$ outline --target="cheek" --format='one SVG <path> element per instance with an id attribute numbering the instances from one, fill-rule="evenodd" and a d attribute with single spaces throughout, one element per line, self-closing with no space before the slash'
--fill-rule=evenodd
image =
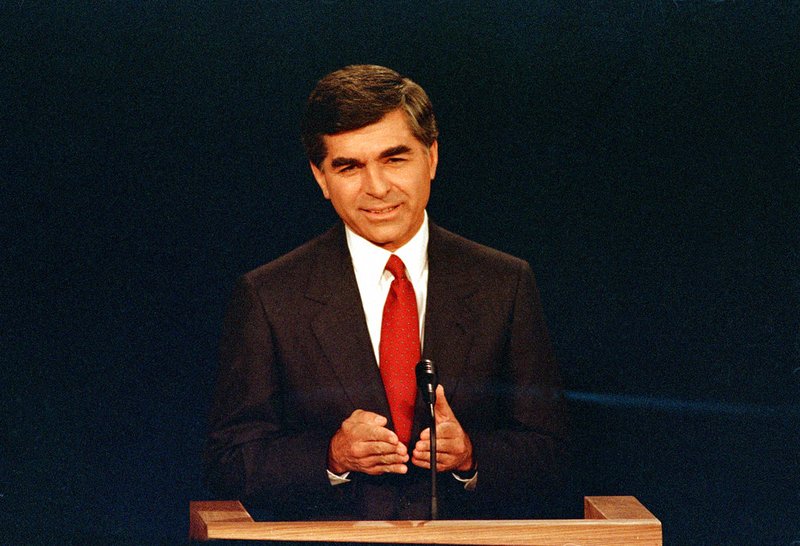
<path id="1" fill-rule="evenodd" d="M 337 210 L 344 210 L 358 207 L 357 206 L 358 192 L 354 185 L 352 188 L 345 185 L 338 185 L 333 187 L 329 187 L 329 198 Z"/>
<path id="2" fill-rule="evenodd" d="M 429 180 L 421 177 L 418 181 L 413 187 L 411 191 L 417 201 L 423 202 L 427 202 L 430 195 L 431 185 Z"/>

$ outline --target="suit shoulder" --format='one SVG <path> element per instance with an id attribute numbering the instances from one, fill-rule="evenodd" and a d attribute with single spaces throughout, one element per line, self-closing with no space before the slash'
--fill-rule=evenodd
<path id="1" fill-rule="evenodd" d="M 490 269 L 519 271 L 521 269 L 530 269 L 528 262 L 515 256 L 471 240 L 437 226 L 435 238 L 443 250 L 452 256 L 457 257 L 459 261 L 468 266 L 486 270 L 486 268 Z"/>

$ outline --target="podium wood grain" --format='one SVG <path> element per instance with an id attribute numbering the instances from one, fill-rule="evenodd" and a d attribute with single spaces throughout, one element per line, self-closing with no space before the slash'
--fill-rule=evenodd
<path id="1" fill-rule="evenodd" d="M 194 501 L 190 503 L 190 539 L 197 540 L 230 539 L 272 541 L 301 541 L 327 543 L 344 542 L 412 544 L 517 545 L 546 546 L 607 546 L 611 545 L 662 546 L 661 522 L 632 496 L 614 497 L 585 497 L 584 519 L 542 520 L 454 520 L 418 521 L 330 521 L 300 522 L 255 522 L 239 501 Z"/>

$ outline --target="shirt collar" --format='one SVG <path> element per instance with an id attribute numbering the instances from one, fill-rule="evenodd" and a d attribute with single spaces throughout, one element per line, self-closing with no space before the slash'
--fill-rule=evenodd
<path id="1" fill-rule="evenodd" d="M 372 243 L 358 235 L 345 225 L 347 243 L 352 259 L 355 272 L 358 277 L 373 279 L 375 283 L 379 283 L 384 271 L 387 261 L 392 253 Z M 425 211 L 422 225 L 415 235 L 404 245 L 394 252 L 404 263 L 412 281 L 418 280 L 422 275 L 427 263 L 427 248 L 429 236 L 428 215 Z"/>

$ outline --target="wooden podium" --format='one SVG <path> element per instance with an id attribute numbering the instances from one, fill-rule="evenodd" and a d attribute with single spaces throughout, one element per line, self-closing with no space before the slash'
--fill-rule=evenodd
<path id="1" fill-rule="evenodd" d="M 546 520 L 446 520 L 424 521 L 330 521 L 308 522 L 255 522 L 239 501 L 194 501 L 190 503 L 190 539 L 198 541 L 225 539 L 334 543 L 339 542 L 409 544 L 520 545 L 555 546 L 607 546 L 611 545 L 662 546 L 661 522 L 632 496 L 595 496 L 584 498 L 584 519 Z"/>

